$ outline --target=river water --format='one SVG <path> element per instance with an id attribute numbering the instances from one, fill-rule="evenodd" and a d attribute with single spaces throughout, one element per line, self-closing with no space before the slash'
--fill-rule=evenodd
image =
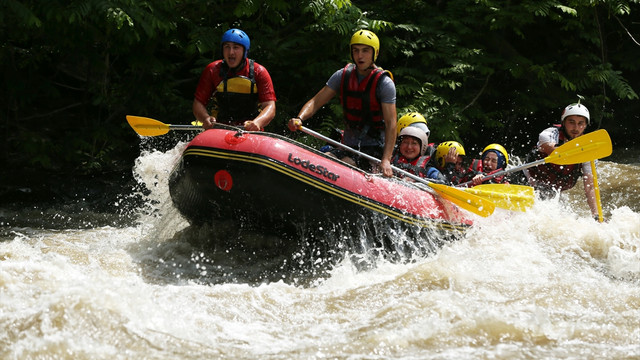
<path id="1" fill-rule="evenodd" d="M 83 217 L 82 226 L 45 228 L 21 224 L 5 213 L 0 242 L 0 359 L 502 359 L 640 359 L 640 159 L 636 155 L 624 157 L 624 161 L 600 161 L 598 169 L 606 222 L 597 224 L 590 216 L 580 185 L 558 198 L 538 202 L 524 214 L 499 210 L 488 218 L 478 218 L 462 239 L 448 244 L 431 256 L 393 263 L 380 258 L 366 270 L 356 266 L 346 257 L 323 275 L 298 281 L 283 273 L 280 281 L 264 273 L 263 264 L 235 264 L 221 252 L 210 252 L 197 246 L 197 236 L 171 205 L 166 180 L 184 145 L 165 151 L 144 151 L 132 170 L 147 190 L 140 196 L 137 187 L 121 189 L 123 197 L 143 196 L 144 202 L 99 226 L 85 226 L 99 217 L 115 214 L 93 214 L 91 208 L 59 209 L 38 214 L 53 219 Z M 14 219 L 34 215 L 24 208 Z M 258 268 L 253 277 L 246 275 L 251 268 Z"/>

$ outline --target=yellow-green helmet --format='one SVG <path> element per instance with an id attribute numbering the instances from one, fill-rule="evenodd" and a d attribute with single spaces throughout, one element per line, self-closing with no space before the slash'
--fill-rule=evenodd
<path id="1" fill-rule="evenodd" d="M 508 154 L 506 150 L 502 145 L 494 143 L 486 146 L 483 151 L 481 157 L 483 161 L 487 152 L 491 151 L 495 153 L 498 157 L 497 169 L 505 169 L 508 162 L 509 158 Z"/>
<path id="2" fill-rule="evenodd" d="M 445 167 L 445 157 L 448 153 L 451 148 L 456 148 L 459 156 L 465 156 L 466 154 L 463 146 L 459 143 L 455 141 L 446 141 L 448 142 L 443 142 L 438 145 L 436 149 L 435 158 L 437 164 L 441 169 Z"/>
<path id="3" fill-rule="evenodd" d="M 355 44 L 361 44 L 371 46 L 374 50 L 374 54 L 373 61 L 375 62 L 379 54 L 380 43 L 378 37 L 372 32 L 368 30 L 359 30 L 351 36 L 350 45 L 350 55 L 351 53 L 351 46 Z"/>
<path id="4" fill-rule="evenodd" d="M 401 130 L 408 126 L 414 126 L 424 130 L 428 137 L 430 135 L 430 131 L 428 128 L 426 119 L 419 113 L 414 112 L 403 115 L 399 120 L 396 126 L 397 134 L 398 136 Z"/>

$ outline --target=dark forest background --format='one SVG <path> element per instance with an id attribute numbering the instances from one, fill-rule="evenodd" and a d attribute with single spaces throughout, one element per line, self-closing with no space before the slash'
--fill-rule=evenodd
<path id="1" fill-rule="evenodd" d="M 612 136 L 615 152 L 638 145 L 640 65 L 640 1 L 460 0 L 413 1 L 281 0 L 251 1 L 161 0 L 0 0 L 0 58 L 3 80 L 0 91 L 0 128 L 3 142 L 0 163 L 4 174 L 22 169 L 70 175 L 103 174 L 130 170 L 140 151 L 140 140 L 124 119 L 127 114 L 151 117 L 169 124 L 189 124 L 193 119 L 191 104 L 199 75 L 207 63 L 220 57 L 220 37 L 230 27 L 242 28 L 251 38 L 250 56 L 270 70 L 278 98 L 276 118 L 266 130 L 310 141 L 286 130 L 285 122 L 322 87 L 331 74 L 349 61 L 349 39 L 356 29 L 366 28 L 375 32 L 381 40 L 381 54 L 376 64 L 393 72 L 398 89 L 398 116 L 413 110 L 424 114 L 432 131 L 431 141 L 459 140 L 472 155 L 491 142 L 503 143 L 513 154 L 522 155 L 532 146 L 540 130 L 558 121 L 563 107 L 582 96 L 593 117 L 591 129 L 606 128 Z M 340 124 L 340 108 L 335 100 L 306 125 L 326 133 Z"/>

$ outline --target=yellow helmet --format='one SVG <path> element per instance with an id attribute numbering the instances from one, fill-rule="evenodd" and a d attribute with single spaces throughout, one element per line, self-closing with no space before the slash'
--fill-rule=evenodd
<path id="1" fill-rule="evenodd" d="M 455 141 L 446 141 L 448 142 L 443 142 L 438 145 L 436 149 L 435 157 L 436 163 L 440 168 L 445 168 L 445 157 L 448 153 L 451 148 L 456 148 L 459 156 L 465 156 L 466 154 L 463 146 L 459 143 Z"/>
<path id="2" fill-rule="evenodd" d="M 351 46 L 355 44 L 361 44 L 371 46 L 374 50 L 374 54 L 373 61 L 375 62 L 379 54 L 380 43 L 378 37 L 372 32 L 368 30 L 360 30 L 354 33 L 350 41 L 350 54 L 351 52 Z"/>
<path id="3" fill-rule="evenodd" d="M 489 145 L 484 148 L 481 158 L 484 159 L 487 152 L 491 151 L 495 153 L 498 157 L 497 169 L 501 169 L 499 168 L 505 169 L 508 162 L 509 158 L 508 154 L 506 150 L 502 145 L 494 143 Z"/>
<path id="4" fill-rule="evenodd" d="M 398 136 L 401 130 L 408 126 L 414 126 L 424 130 L 428 137 L 430 135 L 430 131 L 427 126 L 427 122 L 425 118 L 421 114 L 416 112 L 412 112 L 404 115 L 399 119 L 396 128 Z"/>

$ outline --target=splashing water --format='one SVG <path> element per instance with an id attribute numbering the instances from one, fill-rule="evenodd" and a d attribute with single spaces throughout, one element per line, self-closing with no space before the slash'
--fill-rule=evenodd
<path id="1" fill-rule="evenodd" d="M 358 266 L 356 253 L 342 258 L 334 266 L 322 267 L 322 276 L 309 275 L 303 282 L 289 281 L 290 274 L 278 264 L 237 263 L 234 251 L 198 247 L 199 238 L 212 235 L 207 229 L 192 229 L 171 205 L 166 181 L 185 144 L 165 152 L 144 152 L 135 163 L 136 178 L 148 190 L 134 225 L 62 230 L 11 229 L 10 236 L 0 243 L 0 329 L 0 357 L 4 359 L 42 358 L 73 359 L 199 359 L 206 358 L 255 359 L 392 358 L 396 359 L 493 358 L 516 359 L 545 358 L 640 358 L 640 184 L 640 166 L 600 162 L 599 175 L 606 222 L 600 224 L 592 220 L 580 186 L 553 199 L 538 202 L 524 214 L 499 210 L 489 218 L 477 218 L 462 240 L 446 244 L 438 252 L 394 263 L 378 257 L 373 267 Z M 232 228 L 216 236 L 236 236 Z M 408 234 L 397 233 L 399 244 Z"/>

